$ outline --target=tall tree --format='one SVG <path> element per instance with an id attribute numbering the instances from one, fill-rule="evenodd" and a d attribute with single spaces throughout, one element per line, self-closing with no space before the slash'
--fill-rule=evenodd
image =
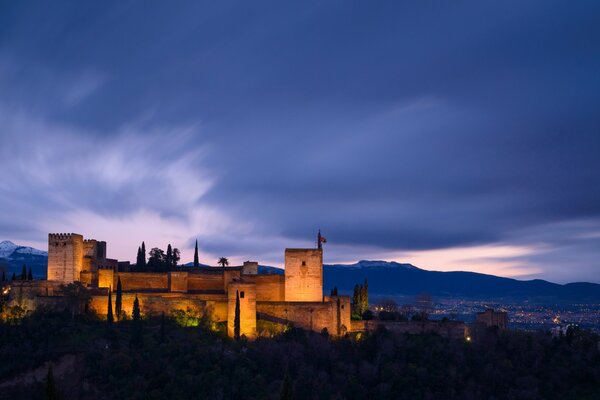
<path id="1" fill-rule="evenodd" d="M 14 271 L 11 278 L 11 281 L 15 281 L 16 279 L 16 275 Z"/>
<path id="2" fill-rule="evenodd" d="M 165 257 L 165 264 L 166 270 L 171 270 L 173 266 L 173 252 L 171 244 L 168 244 L 167 249 L 167 251 Z"/>
<path id="3" fill-rule="evenodd" d="M 20 278 L 20 280 L 24 281 L 27 280 L 27 271 L 25 263 L 24 265 L 23 263 L 21 275 Z"/>
<path id="4" fill-rule="evenodd" d="M 224 268 L 229 265 L 229 262 L 227 258 L 225 257 L 220 257 L 218 261 L 218 265 L 219 264 Z"/>
<path id="5" fill-rule="evenodd" d="M 29 281 L 33 280 L 32 271 L 31 266 L 28 271 L 28 275 L 27 278 Z"/>
<path id="6" fill-rule="evenodd" d="M 198 248 L 198 242 L 196 238 L 195 248 L 194 257 L 194 267 L 197 268 L 199 267 L 199 263 Z"/>
<path id="7" fill-rule="evenodd" d="M 59 400 L 60 397 L 59 394 L 55 381 L 52 368 L 52 364 L 50 364 L 48 368 L 46 379 L 45 389 L 46 391 L 46 399 L 49 400 Z"/>
<path id="8" fill-rule="evenodd" d="M 178 248 L 173 248 L 172 259 L 172 269 L 175 269 L 177 266 L 180 259 L 180 252 Z"/>
<path id="9" fill-rule="evenodd" d="M 292 400 L 293 398 L 293 388 L 292 381 L 288 373 L 286 373 L 283 382 L 282 381 L 282 386 L 280 398 L 282 400 Z"/>
<path id="10" fill-rule="evenodd" d="M 112 325 L 114 321 L 112 306 L 112 292 L 109 288 L 107 303 L 108 301 L 107 308 L 107 321 L 109 326 L 113 326 Z"/>
<path id="11" fill-rule="evenodd" d="M 234 325 L 234 339 L 239 341 L 240 337 L 241 326 L 240 315 L 240 301 L 239 292 L 240 291 L 236 290 L 236 302 L 235 306 Z"/>
<path id="12" fill-rule="evenodd" d="M 369 309 L 368 290 L 368 282 L 366 278 L 365 277 L 364 284 L 362 287 L 361 297 L 362 305 L 362 313 L 364 313 Z"/>
<path id="13" fill-rule="evenodd" d="M 120 321 L 122 310 L 122 286 L 121 281 L 119 276 L 118 278 L 117 287 L 116 291 L 115 308 L 115 313 L 118 321 L 119 319 Z"/>
<path id="14" fill-rule="evenodd" d="M 6 275 L 4 269 L 2 272 L 2 282 L 5 282 L 6 280 Z"/>
<path id="15" fill-rule="evenodd" d="M 143 343 L 142 329 L 141 322 L 141 315 L 138 297 L 136 296 L 133 303 L 132 316 L 132 326 L 131 345 L 136 347 L 140 347 Z"/>
<path id="16" fill-rule="evenodd" d="M 165 313 L 163 311 L 161 314 L 160 337 L 160 343 L 164 343 L 166 339 L 165 317 Z"/>
<path id="17" fill-rule="evenodd" d="M 165 267 L 167 265 L 166 261 L 166 257 L 163 250 L 158 248 L 152 248 L 149 254 L 150 255 L 147 264 L 147 270 L 156 272 L 161 271 L 169 269 Z"/>
<path id="18" fill-rule="evenodd" d="M 145 243 L 143 240 L 141 247 L 141 258 L 143 269 L 145 269 L 147 265 L 146 258 L 146 252 Z"/>
<path id="19" fill-rule="evenodd" d="M 143 268 L 142 253 L 141 247 L 138 247 L 136 259 L 136 270 L 141 271 L 142 271 Z"/>

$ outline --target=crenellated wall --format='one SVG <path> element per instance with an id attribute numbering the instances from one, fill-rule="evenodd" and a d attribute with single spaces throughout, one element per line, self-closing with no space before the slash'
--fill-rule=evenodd
<path id="1" fill-rule="evenodd" d="M 80 280 L 80 274 L 83 268 L 83 236 L 78 234 L 71 233 L 67 234 L 59 233 L 57 234 L 48 234 L 48 267 L 47 272 L 48 280 L 57 281 L 64 283 L 70 283 Z"/>

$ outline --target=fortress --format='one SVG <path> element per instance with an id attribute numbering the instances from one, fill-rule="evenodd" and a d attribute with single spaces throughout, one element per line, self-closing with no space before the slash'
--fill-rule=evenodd
<path id="1" fill-rule="evenodd" d="M 85 240 L 81 234 L 60 234 L 48 235 L 48 280 L 38 287 L 38 296 L 49 297 L 59 294 L 61 285 L 77 281 L 89 288 L 92 294 L 91 306 L 98 314 L 107 315 L 107 298 L 109 289 L 115 289 L 119 280 L 122 287 L 122 308 L 127 314 L 131 314 L 134 298 L 138 297 L 142 313 L 147 315 L 192 309 L 211 314 L 216 322 L 226 322 L 228 334 L 233 337 L 236 299 L 240 301 L 240 334 L 250 338 L 257 337 L 257 319 L 280 324 L 288 324 L 320 332 L 325 328 L 331 335 L 343 335 L 351 328 L 351 306 L 349 296 L 323 296 L 323 251 L 320 244 L 314 249 L 285 249 L 285 274 L 258 274 L 258 263 L 249 261 L 240 266 L 224 267 L 181 267 L 169 272 L 135 272 L 121 271 L 118 260 L 106 258 L 107 246 L 105 241 Z"/>

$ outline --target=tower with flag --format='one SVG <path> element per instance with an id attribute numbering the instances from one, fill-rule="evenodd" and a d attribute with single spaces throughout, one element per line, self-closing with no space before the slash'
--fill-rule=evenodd
<path id="1" fill-rule="evenodd" d="M 317 242 L 317 247 L 318 249 L 322 249 L 322 245 L 323 243 L 327 243 L 327 239 L 323 236 L 321 234 L 320 228 L 318 231 Z"/>

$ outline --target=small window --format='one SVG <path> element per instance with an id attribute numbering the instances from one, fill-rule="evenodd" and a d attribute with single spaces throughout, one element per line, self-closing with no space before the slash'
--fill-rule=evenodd
<path id="1" fill-rule="evenodd" d="M 306 262 L 304 261 L 302 261 L 302 266 L 306 266 Z"/>
<path id="2" fill-rule="evenodd" d="M 240 298 L 244 298 L 245 293 L 243 292 L 245 291 L 241 291 L 240 294 Z"/>
<path id="3" fill-rule="evenodd" d="M 341 305 L 341 309 L 344 309 L 344 305 Z"/>

